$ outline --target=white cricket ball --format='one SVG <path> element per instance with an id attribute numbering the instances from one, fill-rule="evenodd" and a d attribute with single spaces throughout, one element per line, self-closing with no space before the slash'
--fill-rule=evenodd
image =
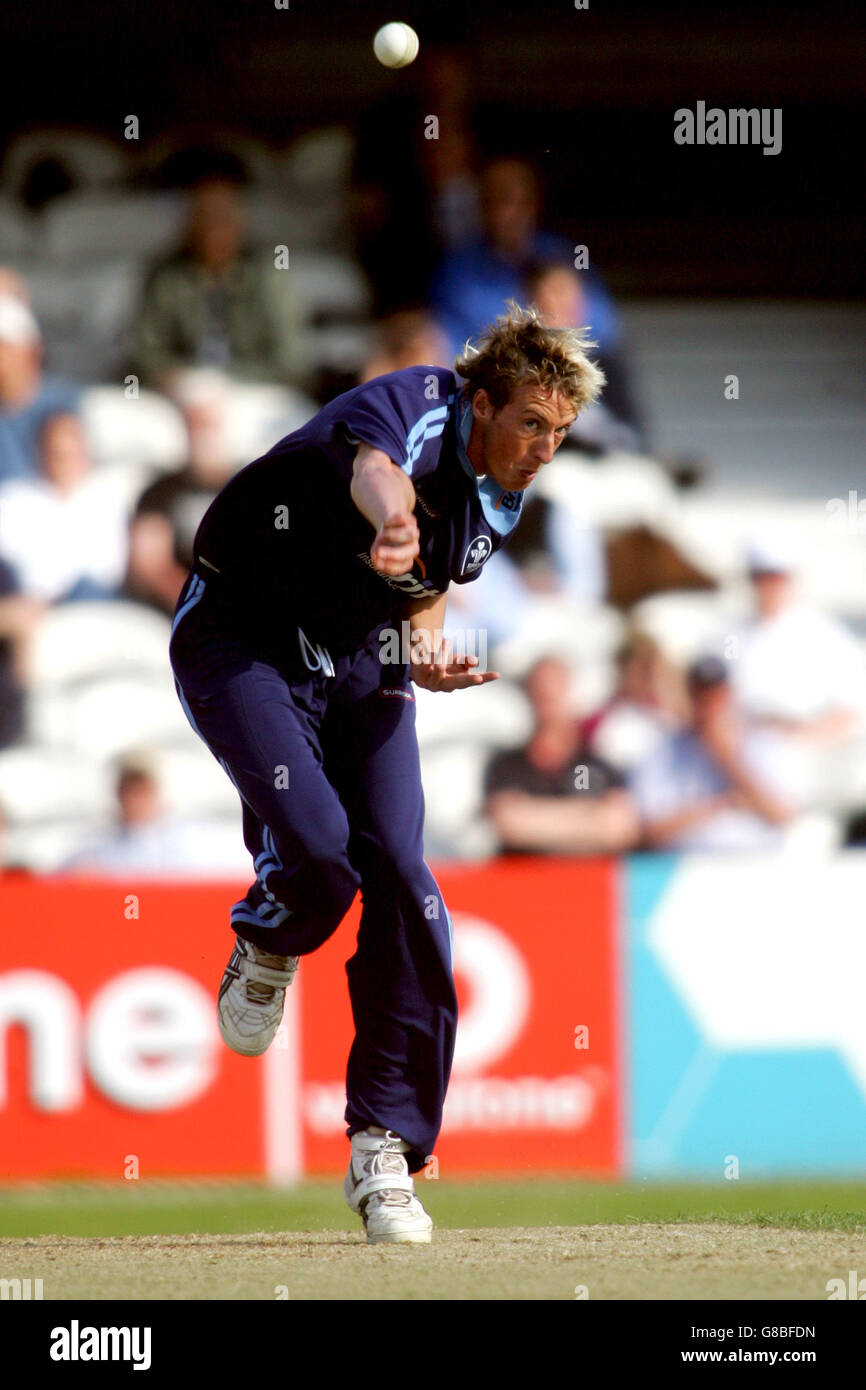
<path id="1" fill-rule="evenodd" d="M 401 22 L 390 22 L 379 29 L 374 37 L 373 46 L 376 57 L 385 66 L 391 68 L 399 68 L 412 64 L 419 51 L 419 37 L 411 26 Z"/>

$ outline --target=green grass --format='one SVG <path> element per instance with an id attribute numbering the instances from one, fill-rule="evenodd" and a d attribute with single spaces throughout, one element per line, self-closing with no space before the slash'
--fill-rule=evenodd
<path id="1" fill-rule="evenodd" d="M 726 1180 L 713 1184 L 602 1183 L 538 1178 L 531 1181 L 428 1181 L 419 1179 L 419 1191 L 439 1227 L 454 1228 L 715 1221 L 808 1230 L 866 1231 L 866 1182 L 776 1182 L 760 1184 Z M 83 1184 L 0 1186 L 0 1238 L 52 1235 L 108 1237 L 127 1235 L 202 1233 L 206 1234 L 354 1229 L 356 1220 L 343 1205 L 340 1181 L 307 1181 L 293 1189 L 274 1189 L 250 1183 L 193 1183 L 129 1181 L 110 1185 Z"/>

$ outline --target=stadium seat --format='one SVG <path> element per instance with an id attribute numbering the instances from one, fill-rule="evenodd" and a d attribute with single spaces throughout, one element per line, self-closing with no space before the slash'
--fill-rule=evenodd
<path id="1" fill-rule="evenodd" d="M 301 251 L 290 258 L 291 271 L 297 282 L 298 292 L 314 320 L 362 319 L 370 312 L 372 298 L 369 285 L 359 266 L 348 256 L 323 252 Z"/>
<path id="2" fill-rule="evenodd" d="M 527 737 L 531 727 L 531 720 L 527 704 L 520 690 L 508 680 L 501 680 L 445 697 L 417 686 L 413 687 L 416 699 L 416 725 L 419 743 L 422 749 L 459 742 L 470 742 L 487 750 L 515 745 Z"/>
<path id="3" fill-rule="evenodd" d="M 476 741 L 456 741 L 436 747 L 423 747 L 421 756 L 422 776 L 425 793 L 425 844 L 427 853 L 449 858 L 474 859 L 483 857 L 491 848 L 491 831 L 480 819 L 483 795 L 483 779 L 489 751 Z"/>
<path id="4" fill-rule="evenodd" d="M 82 817 L 97 820 L 109 818 L 113 807 L 112 780 L 107 765 L 82 755 L 34 745 L 26 745 L 0 752 L 0 804 L 10 828 Z"/>
<path id="5" fill-rule="evenodd" d="M 145 677 L 168 677 L 169 620 L 158 613 L 135 603 L 107 601 L 69 604 L 51 609 L 36 628 L 32 645 L 31 677 L 35 693 L 45 690 L 61 690 L 72 685 L 121 674 L 128 678 L 139 674 Z"/>
<path id="6" fill-rule="evenodd" d="M 172 193 L 85 192 L 68 194 L 49 205 L 44 214 L 46 250 L 54 261 L 91 261 L 103 257 L 130 257 L 140 260 L 160 255 L 173 246 L 180 234 L 186 210 L 186 197 Z"/>
<path id="7" fill-rule="evenodd" d="M 298 391 L 276 385 L 232 383 L 228 399 L 227 432 L 233 456 L 245 464 L 268 450 L 285 435 L 299 428 L 310 420 L 317 410 L 315 402 Z"/>
<path id="8" fill-rule="evenodd" d="M 603 528 L 610 528 L 642 524 L 661 527 L 677 504 L 677 494 L 665 471 L 652 459 L 630 454 L 610 454 L 598 463 L 588 463 L 579 455 L 564 446 L 559 455 L 543 469 L 536 484 L 540 496 L 578 512 L 583 520 Z"/>
<path id="9" fill-rule="evenodd" d="M 169 471 L 183 465 L 187 454 L 187 432 L 181 413 L 172 402 L 155 392 L 142 389 L 137 398 L 129 398 L 123 386 L 95 386 L 88 389 L 83 398 L 82 413 L 96 461 L 99 465 L 120 466 L 140 464 Z"/>
<path id="10" fill-rule="evenodd" d="M 125 176 L 129 167 L 128 147 L 122 142 L 110 140 L 103 135 L 91 132 L 46 127 L 38 130 L 25 131 L 11 139 L 0 169 L 0 186 L 13 198 L 19 198 L 30 170 L 41 159 L 54 159 L 67 168 L 74 184 L 84 188 L 92 188 L 116 182 Z"/>
<path id="11" fill-rule="evenodd" d="M 140 270 L 137 261 L 113 258 L 107 252 L 105 258 L 67 265 L 49 261 L 23 271 L 46 344 L 46 365 L 54 371 L 77 380 L 94 382 L 118 377 L 118 365 L 123 356 L 138 297 Z"/>
<path id="12" fill-rule="evenodd" d="M 175 746 L 158 750 L 155 755 L 155 762 L 164 799 L 169 810 L 182 816 L 224 816 L 232 819 L 238 811 L 240 804 L 237 791 L 216 759 L 194 735 L 190 729 L 191 738 L 188 746 Z"/>
<path id="13" fill-rule="evenodd" d="M 86 841 L 91 840 L 105 830 L 105 822 L 93 821 L 78 816 L 67 820 L 42 822 L 12 827 L 6 838 L 5 857 L 7 863 L 25 868 L 36 874 L 49 874 L 61 871 Z"/>
<path id="14" fill-rule="evenodd" d="M 39 229 L 37 223 L 26 215 L 11 199 L 0 196 L 0 262 L 13 261 L 32 252 L 34 239 L 38 237 Z"/>
<path id="15" fill-rule="evenodd" d="M 62 747 L 104 759 L 145 748 L 176 744 L 187 745 L 194 737 L 177 698 L 167 666 L 162 679 L 135 674 L 89 681 L 63 690 L 33 692 L 30 711 L 32 739 L 40 743 Z"/>
<path id="16" fill-rule="evenodd" d="M 631 611 L 631 620 L 635 627 L 653 637 L 671 660 L 685 665 L 702 656 L 719 650 L 726 632 L 731 632 L 748 617 L 747 595 L 743 591 L 729 590 L 718 593 L 666 593 L 649 597 L 634 605 Z"/>
<path id="17" fill-rule="evenodd" d="M 575 666 L 580 686 L 582 704 L 589 707 L 601 702 L 609 693 L 613 657 L 625 633 L 625 622 L 619 611 L 607 606 L 579 605 L 566 597 L 538 595 L 534 600 L 522 623 L 509 638 L 497 645 L 490 664 L 513 679 L 522 678 L 536 660 L 554 651 Z"/>

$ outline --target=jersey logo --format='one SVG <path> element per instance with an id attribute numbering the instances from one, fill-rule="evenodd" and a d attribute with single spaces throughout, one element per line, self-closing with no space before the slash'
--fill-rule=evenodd
<path id="1" fill-rule="evenodd" d="M 410 597 L 427 597 L 439 594 L 439 591 L 428 580 L 420 581 L 410 572 L 397 576 L 389 576 L 375 570 L 369 553 L 359 552 L 356 557 L 374 571 L 390 587 Z"/>
<path id="2" fill-rule="evenodd" d="M 463 574 L 471 573 L 481 568 L 492 551 L 492 543 L 489 536 L 481 535 L 471 542 L 467 550 L 461 570 Z"/>
<path id="3" fill-rule="evenodd" d="M 523 494 L 519 491 L 509 491 L 502 493 L 495 505 L 495 509 L 502 508 L 512 512 L 519 511 L 521 504 Z"/>
<path id="4" fill-rule="evenodd" d="M 411 691 L 399 688 L 380 688 L 379 693 L 380 697 L 385 698 L 398 698 L 408 702 L 415 702 L 415 698 Z"/>
<path id="5" fill-rule="evenodd" d="M 429 518 L 436 520 L 441 519 L 441 513 L 430 506 L 430 505 L 422 496 L 416 487 L 416 492 L 415 496 L 416 504 Z"/>
<path id="6" fill-rule="evenodd" d="M 322 671 L 326 676 L 333 677 L 336 673 L 329 653 L 322 645 L 311 643 L 302 629 L 298 627 L 298 637 L 301 654 L 305 664 L 310 671 L 315 672 Z"/>

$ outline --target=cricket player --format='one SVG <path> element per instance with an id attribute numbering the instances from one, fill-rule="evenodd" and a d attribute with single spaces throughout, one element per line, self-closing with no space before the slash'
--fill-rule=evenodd
<path id="1" fill-rule="evenodd" d="M 352 1147 L 344 1195 L 364 1223 L 368 1242 L 429 1242 L 432 1226 L 411 1180 L 435 1149 L 457 1028 L 450 915 L 422 852 L 423 804 L 412 685 L 447 693 L 494 680 L 471 655 L 455 655 L 442 637 L 448 585 L 471 582 L 517 524 L 525 490 L 559 447 L 576 415 L 596 398 L 604 382 L 580 331 L 546 328 L 535 311 L 515 306 L 449 369 L 422 365 L 380 376 L 336 398 L 307 423 L 233 477 L 211 505 L 196 535 L 193 568 L 178 603 L 170 648 L 177 689 L 190 722 L 221 764 L 242 797 L 244 839 L 253 859 L 256 879 L 230 915 L 236 942 L 218 994 L 221 1037 L 235 1052 L 252 1057 L 265 1052 L 281 1023 L 285 993 L 301 960 L 333 935 L 360 889 L 363 907 L 355 952 L 347 966 L 355 1035 L 348 1060 L 346 1118 Z"/>

